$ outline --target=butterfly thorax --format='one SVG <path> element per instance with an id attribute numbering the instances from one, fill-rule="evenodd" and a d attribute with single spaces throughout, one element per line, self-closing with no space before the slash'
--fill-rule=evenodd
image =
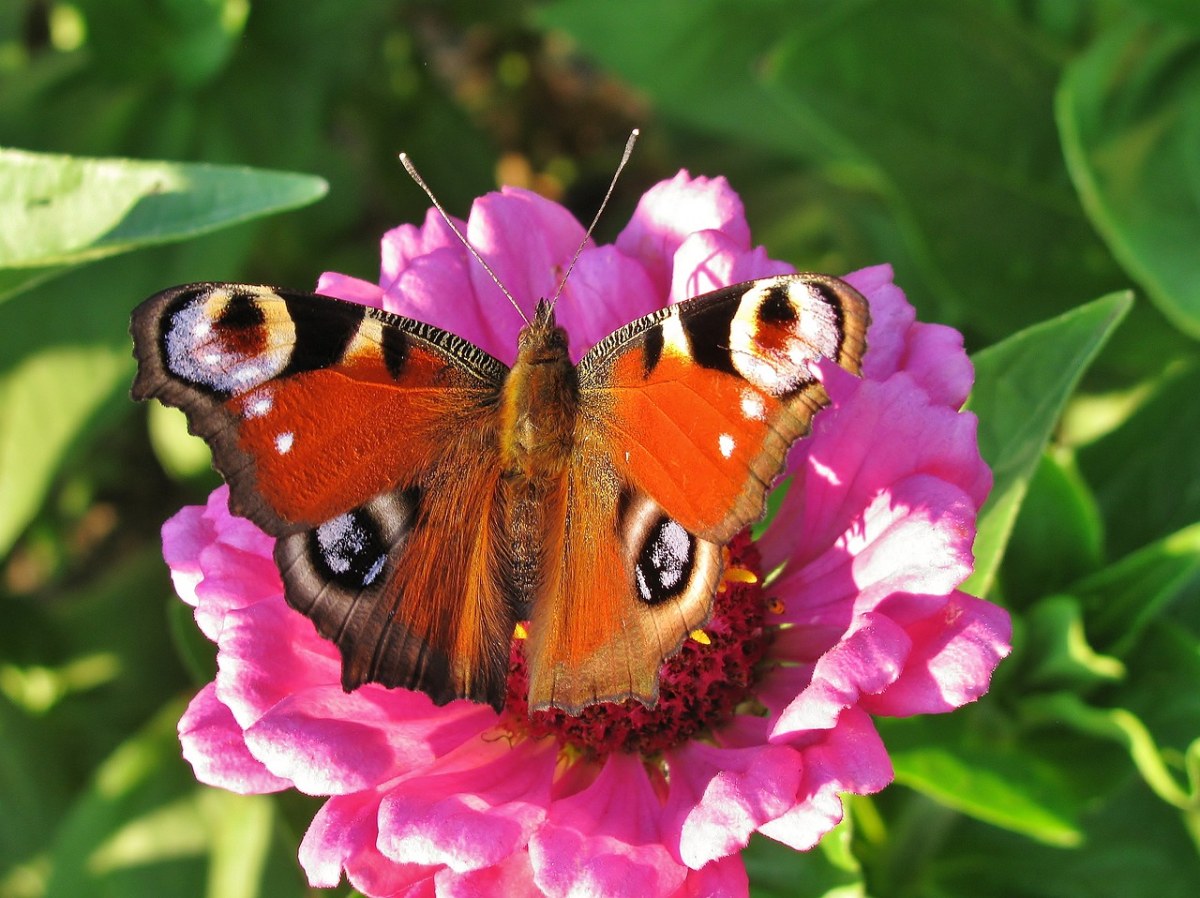
<path id="1" fill-rule="evenodd" d="M 553 311 L 543 299 L 539 305 L 533 322 L 522 329 L 519 336 L 517 359 L 502 388 L 500 396 L 501 448 L 504 469 L 509 475 L 535 483 L 557 479 L 565 470 L 571 456 L 579 397 L 579 386 L 576 370 L 569 357 L 567 332 L 556 324 Z"/>

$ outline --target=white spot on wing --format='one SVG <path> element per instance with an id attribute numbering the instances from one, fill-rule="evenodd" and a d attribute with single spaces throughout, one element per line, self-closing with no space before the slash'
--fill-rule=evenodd
<path id="1" fill-rule="evenodd" d="M 273 407 L 273 395 L 269 389 L 262 389 L 249 396 L 244 405 L 244 417 L 248 419 L 260 418 L 266 415 Z"/>
<path id="2" fill-rule="evenodd" d="M 736 445 L 735 441 L 732 435 L 723 433 L 718 437 L 718 447 L 723 457 L 727 459 L 731 457 Z"/>
<path id="3" fill-rule="evenodd" d="M 757 392 L 751 389 L 745 389 L 741 396 L 741 409 L 743 413 L 748 419 L 756 421 L 765 421 L 765 405 L 761 395 Z"/>
<path id="4" fill-rule="evenodd" d="M 283 455 L 288 453 L 292 448 L 294 441 L 294 434 L 291 432 L 282 432 L 276 436 L 275 441 L 276 448 L 279 454 Z"/>

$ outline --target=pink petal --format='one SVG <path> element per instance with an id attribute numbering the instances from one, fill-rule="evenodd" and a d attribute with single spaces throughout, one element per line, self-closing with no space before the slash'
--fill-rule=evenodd
<path id="1" fill-rule="evenodd" d="M 350 883 L 358 890 L 370 896 L 391 896 L 432 878 L 437 868 L 413 864 L 401 864 L 384 857 L 375 846 L 378 836 L 377 816 L 381 794 L 376 789 L 332 798 L 324 804 L 311 823 L 299 848 L 299 860 L 312 886 L 320 888 L 337 887 L 344 869 Z"/>
<path id="2" fill-rule="evenodd" d="M 841 793 L 870 794 L 883 788 L 893 780 L 893 771 L 885 748 L 868 716 L 858 709 L 848 709 L 842 713 L 833 729 L 828 730 L 821 741 L 807 746 L 803 751 L 803 779 L 792 810 L 760 827 L 760 832 L 797 850 L 809 850 L 843 818 Z"/>
<path id="3" fill-rule="evenodd" d="M 382 308 L 384 292 L 380 286 L 354 277 L 334 272 L 326 272 L 319 275 L 315 293 L 377 308 Z"/>
<path id="4" fill-rule="evenodd" d="M 863 269 L 844 275 L 843 279 L 866 297 L 870 304 L 871 323 L 867 337 L 868 352 L 864 362 L 864 377 L 878 381 L 885 380 L 900 370 L 905 352 L 905 339 L 916 318 L 915 310 L 908 302 L 902 290 L 894 284 L 892 266 L 885 264 Z"/>
<path id="5" fill-rule="evenodd" d="M 491 708 L 461 701 L 438 709 L 426 695 L 402 689 L 388 690 L 369 684 L 347 695 L 338 684 L 310 689 L 285 698 L 246 730 L 246 742 L 252 753 L 277 775 L 288 777 L 302 791 L 311 794 L 343 794 L 372 787 L 398 772 L 421 768 L 494 724 L 497 716 Z"/>
<path id="6" fill-rule="evenodd" d="M 664 816 L 664 831 L 679 833 L 678 854 L 685 864 L 696 870 L 715 860 L 736 853 L 745 847 L 751 834 L 763 823 L 779 816 L 790 808 L 800 781 L 800 754 L 785 746 L 762 745 L 745 748 L 722 748 L 699 742 L 688 742 L 668 752 L 670 786 Z"/>
<path id="7" fill-rule="evenodd" d="M 206 504 L 204 515 L 216 535 L 217 541 L 223 545 L 257 556 L 270 559 L 272 555 L 275 540 L 247 519 L 233 514 L 229 509 L 229 487 L 223 484 L 211 493 Z"/>
<path id="8" fill-rule="evenodd" d="M 676 250 L 689 235 L 697 231 L 716 230 L 724 233 L 743 250 L 750 248 L 750 234 L 741 200 L 724 178 L 691 177 L 686 171 L 680 171 L 672 180 L 661 182 L 648 190 L 642 197 L 629 223 L 617 238 L 616 246 L 624 253 L 640 260 L 649 274 L 659 295 L 668 296 Z"/>
<path id="9" fill-rule="evenodd" d="M 769 259 L 762 247 L 749 250 L 734 237 L 717 230 L 706 230 L 692 233 L 683 240 L 674 256 L 669 298 L 672 304 L 739 282 L 794 271 L 791 265 Z"/>
<path id="10" fill-rule="evenodd" d="M 379 848 L 387 856 L 412 862 L 447 866 L 458 873 L 493 866 L 524 847 L 546 816 L 558 750 L 553 740 L 510 744 L 501 734 L 493 733 L 469 741 L 416 775 L 402 780 L 388 792 L 381 803 Z"/>
<path id="11" fill-rule="evenodd" d="M 474 201 L 466 235 L 531 319 L 537 300 L 552 296 L 567 265 L 583 240 L 585 230 L 567 209 L 528 190 L 506 186 L 500 193 L 491 193 Z M 472 265 L 470 273 L 480 305 L 498 310 L 510 306 L 480 265 Z"/>
<path id="12" fill-rule="evenodd" d="M 689 870 L 684 884 L 671 898 L 746 898 L 749 893 L 749 882 L 744 865 L 739 854 L 732 854 L 709 863 L 699 870 Z"/>
<path id="13" fill-rule="evenodd" d="M 771 588 L 784 607 L 776 620 L 801 625 L 802 632 L 791 637 L 806 639 L 812 648 L 804 657 L 811 658 L 827 649 L 850 622 L 853 616 L 872 609 L 897 592 L 947 595 L 970 573 L 974 509 L 958 488 L 930 476 L 918 475 L 901 481 L 889 491 L 881 492 L 820 557 L 786 567 Z"/>
<path id="14" fill-rule="evenodd" d="M 516 340 L 522 321 L 506 298 L 491 283 L 487 296 L 477 298 L 471 270 L 480 266 L 478 262 L 450 249 L 443 249 L 415 260 L 398 278 L 392 292 L 386 298 L 385 307 L 408 317 L 437 326 L 474 344 L 509 365 L 515 360 Z"/>
<path id="15" fill-rule="evenodd" d="M 389 294 L 395 291 L 397 280 L 414 261 L 442 249 L 450 249 L 465 260 L 469 253 L 435 208 L 428 208 L 422 226 L 403 224 L 388 231 L 381 240 L 381 263 L 380 286 Z M 461 219 L 453 218 L 454 224 L 462 234 L 466 232 L 466 225 Z"/>
<path id="16" fill-rule="evenodd" d="M 868 333 L 868 352 L 864 365 L 864 376 L 874 380 L 884 380 L 901 370 L 908 371 L 934 402 L 956 410 L 963 404 L 973 382 L 973 368 L 963 348 L 961 334 L 949 327 L 915 323 L 915 312 L 902 291 L 893 282 L 891 265 L 881 265 L 848 274 L 843 278 L 867 297 L 870 303 L 872 323 Z"/>
<path id="17" fill-rule="evenodd" d="M 577 362 L 591 347 L 619 328 L 660 308 L 662 301 L 641 264 L 610 246 L 585 249 L 570 277 L 556 307 L 557 320 L 569 333 L 572 360 Z"/>
<path id="18" fill-rule="evenodd" d="M 911 648 L 911 641 L 903 629 L 884 615 L 869 613 L 857 619 L 853 630 L 816 662 L 809 685 L 775 716 L 771 733 L 771 742 L 779 742 L 812 730 L 830 729 L 836 724 L 843 710 L 855 706 L 862 695 L 878 693 L 898 678 Z"/>
<path id="19" fill-rule="evenodd" d="M 216 684 L 221 701 L 229 707 L 243 728 L 250 727 L 279 703 L 295 693 L 340 683 L 340 662 L 336 647 L 319 636 L 310 621 L 277 599 L 260 603 L 228 613 L 221 633 Z"/>
<path id="20" fill-rule="evenodd" d="M 813 435 L 797 444 L 788 462 L 797 475 L 774 521 L 758 544 L 766 570 L 788 561 L 803 563 L 805 554 L 831 545 L 868 503 L 888 487 L 913 474 L 925 474 L 945 481 L 964 491 L 978 509 L 991 486 L 991 475 L 979 454 L 974 417 L 934 405 L 909 376 L 901 372 L 885 382 L 862 382 L 850 402 L 826 409 L 817 416 Z"/>
<path id="21" fill-rule="evenodd" d="M 442 869 L 436 876 L 438 898 L 534 898 L 544 898 L 544 894 L 535 884 L 533 871 L 528 852 L 523 850 L 514 853 L 499 863 L 490 867 L 459 873 L 449 869 Z"/>
<path id="22" fill-rule="evenodd" d="M 662 808 L 639 757 L 619 753 L 609 756 L 596 780 L 585 790 L 553 804 L 548 821 L 530 842 L 530 855 L 537 885 L 551 898 L 589 895 L 640 898 L 664 898 L 682 886 L 687 868 L 675 861 L 662 839 L 659 824 Z"/>
<path id="23" fill-rule="evenodd" d="M 228 708 L 217 699 L 214 684 L 207 684 L 193 699 L 177 725 L 184 758 L 192 765 L 197 781 L 241 794 L 258 794 L 278 791 L 290 787 L 291 783 L 270 773 L 247 749 L 242 730 L 237 724 Z"/>
<path id="24" fill-rule="evenodd" d="M 900 677 L 879 694 L 863 698 L 862 707 L 873 714 L 899 716 L 948 711 L 975 700 L 985 693 L 996 665 L 1011 651 L 1012 621 L 1002 608 L 961 592 L 955 592 L 940 613 L 909 627 L 907 631 L 913 642 L 913 649 Z"/>
<path id="25" fill-rule="evenodd" d="M 214 536 L 204 517 L 204 509 L 199 506 L 186 506 L 164 523 L 161 531 L 164 559 L 167 563 L 176 592 L 186 603 L 194 607 L 198 605 L 199 600 L 195 594 L 195 589 L 203 577 L 200 561 L 200 554 L 203 548 L 213 540 Z"/>
<path id="26" fill-rule="evenodd" d="M 918 323 L 910 330 L 903 364 L 904 368 L 923 388 L 933 403 L 957 410 L 966 400 L 974 381 L 974 368 L 964 349 L 962 335 L 955 329 L 942 325 Z"/>

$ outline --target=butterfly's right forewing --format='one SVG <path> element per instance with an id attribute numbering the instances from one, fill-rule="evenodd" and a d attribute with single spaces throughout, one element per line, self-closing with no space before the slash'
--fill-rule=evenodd
<path id="1" fill-rule="evenodd" d="M 215 465 L 231 485 L 231 508 L 278 538 L 276 553 L 289 603 L 312 619 L 320 632 L 339 646 L 346 689 L 368 682 L 421 689 L 440 702 L 463 696 L 497 705 L 503 701 L 508 646 L 514 622 L 504 542 L 497 537 L 505 517 L 499 484 L 495 406 L 506 366 L 470 344 L 432 326 L 337 299 L 243 285 L 196 284 L 165 291 L 142 304 L 133 315 L 132 328 L 139 365 L 134 398 L 155 397 L 186 412 L 190 428 L 213 447 Z"/>

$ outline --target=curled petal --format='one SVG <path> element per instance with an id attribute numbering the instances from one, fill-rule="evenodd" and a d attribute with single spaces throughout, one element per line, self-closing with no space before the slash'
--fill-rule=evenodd
<path id="1" fill-rule="evenodd" d="M 402 224 L 386 232 L 381 241 L 380 286 L 389 295 L 396 295 L 397 280 L 414 262 L 444 249 L 451 250 L 465 260 L 469 253 L 442 216 L 435 208 L 428 208 L 422 225 Z M 459 232 L 465 232 L 467 226 L 461 220 L 451 217 Z M 409 314 L 402 309 L 397 308 L 399 314 Z"/>
<path id="2" fill-rule="evenodd" d="M 338 683 L 340 676 L 340 664 L 335 646 L 319 637 L 311 622 L 288 607 L 277 597 L 276 601 L 263 601 L 228 614 L 221 635 L 216 686 L 220 697 L 244 729 L 251 726 L 280 702 L 297 693 Z"/>
<path id="3" fill-rule="evenodd" d="M 843 818 L 841 793 L 868 794 L 878 791 L 890 783 L 894 774 L 885 748 L 868 716 L 860 710 L 852 708 L 841 713 L 834 727 L 826 732 L 822 740 L 803 749 L 803 777 L 794 805 L 788 812 L 760 827 L 760 832 L 797 850 L 809 850 Z"/>
<path id="4" fill-rule="evenodd" d="M 491 193 L 474 201 L 465 236 L 489 263 L 496 275 L 522 307 L 530 319 L 538 299 L 551 297 L 566 267 L 583 240 L 585 230 L 567 209 L 528 190 L 506 186 L 498 193 Z M 480 265 L 471 265 L 470 274 L 479 303 L 484 309 L 505 310 L 505 316 L 519 326 L 519 317 Z M 516 329 L 511 334 L 511 346 L 516 344 Z"/>
<path id="5" fill-rule="evenodd" d="M 332 272 L 326 272 L 319 276 L 315 292 L 322 295 L 377 308 L 382 308 L 384 300 L 384 289 L 378 285 L 354 277 Z"/>
<path id="6" fill-rule="evenodd" d="M 492 866 L 460 873 L 448 868 L 442 870 L 436 875 L 437 898 L 494 898 L 499 895 L 508 898 L 544 898 L 544 893 L 535 884 L 532 866 L 527 851 L 519 851 Z"/>
<path id="7" fill-rule="evenodd" d="M 689 870 L 684 884 L 671 898 L 746 898 L 749 892 L 749 883 L 744 864 L 739 854 L 732 854 L 710 862 L 698 870 Z"/>
<path id="8" fill-rule="evenodd" d="M 769 259 L 762 248 L 748 249 L 725 233 L 714 229 L 692 233 L 682 242 L 675 254 L 669 298 L 671 303 L 676 303 L 719 288 L 751 279 L 793 272 L 792 266 Z"/>
<path id="9" fill-rule="evenodd" d="M 797 445 L 788 462 L 796 477 L 772 524 L 758 544 L 767 570 L 787 561 L 804 563 L 805 555 L 824 550 L 845 533 L 855 517 L 880 494 L 907 477 L 921 473 L 945 481 L 965 493 L 977 511 L 991 486 L 991 474 L 979 455 L 975 417 L 932 404 L 907 374 L 899 373 L 885 382 L 862 381 L 850 402 L 823 410 L 816 418 L 813 436 Z"/>
<path id="10" fill-rule="evenodd" d="M 902 290 L 893 283 L 893 273 L 890 265 L 880 265 L 847 274 L 844 279 L 869 298 L 872 320 L 867 342 L 869 351 L 864 362 L 864 376 L 881 382 L 901 370 L 913 376 L 933 402 L 957 410 L 964 402 L 973 382 L 973 367 L 964 350 L 961 335 L 952 328 L 915 322 L 915 311 L 907 301 Z"/>
<path id="11" fill-rule="evenodd" d="M 783 814 L 792 805 L 800 780 L 800 754 L 786 746 L 764 745 L 742 748 L 720 748 L 697 742 L 689 742 L 669 752 L 670 786 L 664 816 L 666 832 L 678 834 L 678 853 L 683 862 L 695 870 L 744 848 L 753 832 L 762 824 Z"/>
<path id="12" fill-rule="evenodd" d="M 607 759 L 600 774 L 589 787 L 552 805 L 550 818 L 530 842 L 530 853 L 536 884 L 551 898 L 580 895 L 602 895 L 614 898 L 666 898 L 683 884 L 687 868 L 674 859 L 663 842 L 659 824 L 662 808 L 639 757 L 618 752 Z"/>
<path id="13" fill-rule="evenodd" d="M 676 251 L 689 235 L 698 231 L 717 230 L 728 236 L 743 251 L 750 248 L 750 234 L 741 200 L 724 178 L 691 177 L 686 171 L 680 171 L 672 180 L 660 182 L 643 195 L 629 223 L 617 238 L 616 245 L 622 252 L 642 262 L 660 295 L 668 295 Z"/>
<path id="14" fill-rule="evenodd" d="M 556 307 L 557 320 L 569 333 L 572 360 L 577 362 L 592 346 L 631 320 L 644 316 L 662 307 L 662 301 L 641 264 L 611 246 L 588 247 L 581 255 Z"/>
<path id="15" fill-rule="evenodd" d="M 977 699 L 986 692 L 995 667 L 1011 650 L 1011 619 L 1002 608 L 961 592 L 955 592 L 937 614 L 925 618 L 906 629 L 914 647 L 902 675 L 879 694 L 865 698 L 861 706 L 871 713 L 895 716 L 946 712 Z"/>
<path id="16" fill-rule="evenodd" d="M 184 758 L 193 766 L 198 781 L 242 794 L 258 794 L 279 791 L 292 785 L 290 781 L 273 775 L 263 764 L 251 755 L 245 744 L 243 733 L 228 708 L 217 699 L 214 684 L 207 684 L 193 699 L 177 725 Z"/>
<path id="17" fill-rule="evenodd" d="M 406 690 L 386 690 L 370 684 L 346 695 L 338 685 L 314 688 L 288 696 L 246 729 L 247 747 L 272 771 L 293 781 L 298 789 L 310 794 L 339 795 L 370 788 L 399 772 L 424 767 L 494 723 L 496 715 L 490 708 L 461 701 L 438 710 L 426 695 Z"/>
<path id="18" fill-rule="evenodd" d="M 524 847 L 546 816 L 557 753 L 553 740 L 511 744 L 496 733 L 469 741 L 425 769 L 421 774 L 405 778 L 389 791 L 381 803 L 379 849 L 391 858 L 419 863 L 444 865 L 459 873 L 493 866 Z"/>
<path id="19" fill-rule="evenodd" d="M 772 742 L 784 741 L 812 730 L 826 730 L 835 726 L 843 710 L 856 706 L 861 696 L 880 692 L 899 677 L 911 647 L 911 642 L 904 630 L 884 615 L 872 613 L 859 617 L 853 630 L 815 663 L 809 685 L 775 716 L 770 737 Z"/>
<path id="20" fill-rule="evenodd" d="M 343 796 L 337 796 L 327 801 L 313 819 L 300 845 L 299 860 L 312 886 L 326 889 L 338 886 L 343 870 L 351 884 L 360 891 L 371 896 L 388 896 L 404 893 L 426 881 L 432 886 L 432 879 L 438 868 L 414 864 L 397 863 L 381 854 L 376 846 L 379 833 L 377 819 L 381 795 L 380 791 L 372 789 Z"/>

